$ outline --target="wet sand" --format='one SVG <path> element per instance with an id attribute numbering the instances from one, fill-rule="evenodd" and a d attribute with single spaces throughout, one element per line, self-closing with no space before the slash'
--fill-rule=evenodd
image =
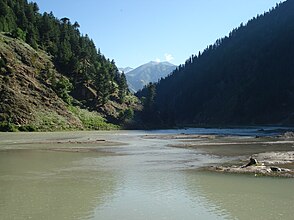
<path id="1" fill-rule="evenodd" d="M 206 135 L 197 135 L 182 134 L 178 135 L 147 135 L 143 138 L 150 139 L 154 138 L 163 139 L 168 139 L 177 140 L 177 142 L 169 145 L 170 147 L 194 149 L 199 152 L 221 157 L 226 158 L 226 162 L 219 164 L 215 164 L 211 166 L 200 168 L 200 170 L 227 173 L 242 173 L 269 176 L 273 176 L 294 177 L 294 138 L 286 136 L 251 137 L 243 136 L 228 136 Z M 254 158 L 257 163 L 246 167 L 250 158 Z"/>
<path id="2" fill-rule="evenodd" d="M 70 152 L 85 153 L 92 152 L 96 152 L 105 153 L 105 148 L 110 147 L 120 146 L 127 145 L 126 143 L 110 141 L 102 139 L 98 139 L 96 140 L 76 141 L 71 140 L 63 141 L 52 141 L 38 142 L 30 143 L 28 144 L 48 145 L 53 145 L 50 147 L 44 148 L 43 150 L 51 151 Z"/>
<path id="3" fill-rule="evenodd" d="M 98 152 L 102 155 L 106 155 L 111 153 L 108 149 L 114 147 L 127 145 L 127 143 L 110 139 L 105 135 L 99 135 L 97 138 L 95 134 L 88 137 L 82 133 L 76 136 L 72 135 L 69 135 L 69 133 L 56 133 L 59 137 L 55 137 L 52 138 L 48 135 L 40 133 L 41 138 L 34 138 L 34 136 L 38 136 L 38 133 L 32 133 L 32 139 L 29 133 L 23 133 L 23 139 L 16 141 L 9 141 L 8 137 L 7 141 L 3 140 L 0 146 L 0 151 L 35 151 L 33 150 L 42 151 L 67 152 L 80 153 L 90 153 L 88 152 L 98 153 Z M 54 136 L 54 133 L 49 133 L 51 134 Z"/>

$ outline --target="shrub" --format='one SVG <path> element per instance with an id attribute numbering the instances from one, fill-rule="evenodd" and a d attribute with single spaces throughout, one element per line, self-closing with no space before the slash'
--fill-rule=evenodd
<path id="1" fill-rule="evenodd" d="M 53 83 L 53 87 L 58 96 L 64 100 L 67 104 L 71 104 L 72 100 L 72 98 L 69 94 L 73 88 L 73 86 L 70 81 L 66 77 L 62 76 L 61 78 Z"/>
<path id="2" fill-rule="evenodd" d="M 75 116 L 79 118 L 79 119 L 82 123 L 84 127 L 85 128 L 89 130 L 109 130 L 118 129 L 119 127 L 110 123 L 107 123 L 106 121 L 99 113 L 95 112 L 91 112 L 85 109 L 80 109 L 79 107 L 69 106 L 69 111 L 71 111 Z"/>
<path id="3" fill-rule="evenodd" d="M 32 132 L 37 131 L 37 128 L 33 125 L 22 125 L 24 126 L 20 126 L 18 129 L 19 131 L 28 132 Z"/>
<path id="4" fill-rule="evenodd" d="M 17 129 L 15 125 L 9 122 L 1 122 L 0 125 L 0 131 L 3 132 L 13 132 L 17 131 Z"/>
<path id="5" fill-rule="evenodd" d="M 16 38 L 20 39 L 24 41 L 26 40 L 26 32 L 25 32 L 21 29 L 19 28 L 17 28 L 12 31 L 12 35 L 15 39 Z"/>

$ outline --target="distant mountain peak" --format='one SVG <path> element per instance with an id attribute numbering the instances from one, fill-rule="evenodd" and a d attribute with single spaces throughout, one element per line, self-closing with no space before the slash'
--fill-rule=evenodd
<path id="1" fill-rule="evenodd" d="M 160 79 L 165 77 L 169 74 L 174 70 L 176 69 L 176 66 L 168 62 L 161 62 L 151 61 L 138 67 L 128 72 L 125 72 L 129 87 L 131 91 L 135 92 L 141 89 L 146 85 L 151 82 L 156 82 Z"/>
<path id="2" fill-rule="evenodd" d="M 175 66 L 175 65 L 167 61 L 157 62 L 159 61 L 151 61 L 148 63 L 146 64 L 151 64 L 156 65 L 161 64 L 166 65 Z"/>
<path id="3" fill-rule="evenodd" d="M 118 69 L 121 73 L 124 72 L 125 74 L 133 70 L 135 68 L 130 67 L 126 67 L 124 68 L 118 68 Z"/>

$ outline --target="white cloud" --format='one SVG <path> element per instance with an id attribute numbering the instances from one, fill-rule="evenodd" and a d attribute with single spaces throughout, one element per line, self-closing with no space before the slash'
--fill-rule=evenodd
<path id="1" fill-rule="evenodd" d="M 161 60 L 158 58 L 157 57 L 155 61 L 159 63 Z"/>
<path id="2" fill-rule="evenodd" d="M 164 54 L 165 60 L 165 61 L 169 62 L 173 60 L 175 58 L 170 54 L 166 53 Z"/>

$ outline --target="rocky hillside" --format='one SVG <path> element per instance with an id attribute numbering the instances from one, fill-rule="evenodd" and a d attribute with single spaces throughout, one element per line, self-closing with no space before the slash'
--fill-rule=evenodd
<path id="1" fill-rule="evenodd" d="M 9 34 L 0 34 L 0 130 L 4 131 L 11 130 L 53 130 L 76 129 L 102 129 L 115 128 L 115 126 L 106 123 L 104 118 L 96 112 L 91 112 L 68 104 L 64 101 L 69 98 L 75 102 L 69 94 L 71 85 L 68 78 L 60 74 L 55 67 L 50 56 L 42 50 L 36 50 L 23 41 L 9 36 Z M 112 109 L 115 116 L 119 118 L 119 108 L 122 112 L 126 107 L 108 103 L 103 107 L 107 110 Z"/>

